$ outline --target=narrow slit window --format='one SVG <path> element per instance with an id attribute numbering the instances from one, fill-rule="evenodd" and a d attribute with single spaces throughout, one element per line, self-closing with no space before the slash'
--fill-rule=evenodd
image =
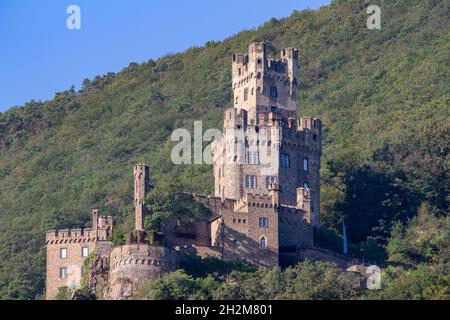
<path id="1" fill-rule="evenodd" d="M 308 170 L 309 164 L 309 160 L 306 158 L 304 158 L 303 161 L 303 170 L 307 172 Z"/>

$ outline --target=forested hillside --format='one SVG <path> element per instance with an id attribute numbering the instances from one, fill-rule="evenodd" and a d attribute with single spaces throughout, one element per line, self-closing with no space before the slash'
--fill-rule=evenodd
<path id="1" fill-rule="evenodd" d="M 333 229 L 339 234 L 342 218 L 346 222 L 349 239 L 359 254 L 376 255 L 373 259 L 395 264 L 389 275 L 401 280 L 377 298 L 394 298 L 397 291 L 409 284 L 410 275 L 395 268 L 411 268 L 420 275 L 433 265 L 448 266 L 449 243 L 448 224 L 449 184 L 448 169 L 450 84 L 450 0 L 387 0 L 383 1 L 338 0 L 317 11 L 294 12 L 290 17 L 279 20 L 273 19 L 256 29 L 242 32 L 222 42 L 211 42 L 202 47 L 140 64 L 133 63 L 117 74 L 110 73 L 84 82 L 79 93 L 72 88 L 45 102 L 34 101 L 0 114 L 0 299 L 32 299 L 43 292 L 45 263 L 44 232 L 48 229 L 65 228 L 88 224 L 90 210 L 95 207 L 111 215 L 126 228 L 132 220 L 132 166 L 139 161 L 151 165 L 153 183 L 175 179 L 189 191 L 212 193 L 213 180 L 211 167 L 207 165 L 175 166 L 170 161 L 172 144 L 169 138 L 174 129 L 184 127 L 192 130 L 194 121 L 203 120 L 203 128 L 221 128 L 223 110 L 231 105 L 231 57 L 234 52 L 245 52 L 251 41 L 266 41 L 272 56 L 278 55 L 282 47 L 299 47 L 299 65 L 298 114 L 321 117 L 324 127 L 324 147 L 322 167 L 322 206 L 323 238 L 333 238 Z M 382 9 L 382 30 L 367 30 L 367 4 L 379 4 Z M 431 226 L 426 233 L 416 233 L 420 219 L 407 222 L 418 213 L 419 207 L 431 218 L 425 220 Z M 424 237 L 421 248 L 411 239 Z M 425 289 L 422 298 L 435 297 Z M 445 297 L 445 283 L 437 285 Z M 228 291 L 220 297 L 235 297 Z M 352 291 L 345 297 L 353 297 L 356 293 Z M 317 297 L 299 294 L 295 297 Z M 297 272 L 303 274 L 307 265 Z"/>

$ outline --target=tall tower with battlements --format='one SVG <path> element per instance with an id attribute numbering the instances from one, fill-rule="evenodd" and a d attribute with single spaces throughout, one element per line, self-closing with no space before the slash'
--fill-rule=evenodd
<path id="1" fill-rule="evenodd" d="M 276 110 L 281 117 L 286 120 L 290 117 L 296 117 L 296 98 L 298 63 L 298 50 L 293 48 L 287 48 L 282 50 L 280 59 L 268 59 L 266 47 L 265 43 L 253 43 L 249 45 L 248 54 L 244 54 L 238 53 L 233 56 L 232 69 L 232 83 L 234 95 L 234 108 L 247 111 L 249 125 L 258 123 L 258 114 L 267 114 L 272 111 Z"/>
<path id="2" fill-rule="evenodd" d="M 147 194 L 151 191 L 152 185 L 150 179 L 150 170 L 148 165 L 143 164 L 139 164 L 134 166 L 133 175 L 134 173 L 134 195 L 135 217 L 135 230 L 142 231 L 144 227 L 144 219 L 147 212 L 145 205 L 145 198 Z"/>
<path id="3" fill-rule="evenodd" d="M 239 200 L 247 195 L 269 195 L 275 192 L 279 205 L 295 206 L 309 209 L 308 215 L 311 225 L 318 226 L 320 222 L 320 161 L 322 150 L 322 135 L 321 120 L 311 117 L 296 118 L 296 99 L 298 64 L 298 50 L 293 48 L 282 49 L 279 59 L 268 59 L 265 43 L 253 43 L 249 45 L 248 54 L 233 54 L 232 67 L 233 108 L 225 110 L 222 140 L 213 144 L 213 153 L 215 185 L 215 196 L 225 199 Z M 305 199 L 305 203 L 299 204 L 300 199 Z M 302 196 L 298 195 L 302 187 Z"/>

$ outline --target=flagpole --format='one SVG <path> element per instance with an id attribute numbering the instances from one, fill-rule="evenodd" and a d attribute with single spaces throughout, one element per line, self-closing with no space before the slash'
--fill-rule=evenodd
<path id="1" fill-rule="evenodd" d="M 343 254 L 346 255 L 347 255 L 348 252 L 347 241 L 346 231 L 344 217 L 343 219 Z"/>

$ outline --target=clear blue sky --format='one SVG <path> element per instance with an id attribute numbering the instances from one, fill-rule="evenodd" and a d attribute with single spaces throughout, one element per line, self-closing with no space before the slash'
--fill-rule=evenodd
<path id="1" fill-rule="evenodd" d="M 158 58 L 166 54 L 179 52 L 195 45 L 200 46 L 211 40 L 222 40 L 245 29 L 256 27 L 273 17 L 278 18 L 289 16 L 293 10 L 314 9 L 330 3 L 331 0 L 132 0 L 0 0 L 0 112 L 17 105 L 22 105 L 31 99 L 44 101 L 53 97 L 55 92 L 62 91 L 69 88 L 72 84 L 79 88 L 83 79 L 107 73 L 119 71 L 131 62 L 140 62 Z M 66 8 L 73 3 L 81 8 L 81 30 L 68 30 L 66 26 L 67 17 Z"/>

